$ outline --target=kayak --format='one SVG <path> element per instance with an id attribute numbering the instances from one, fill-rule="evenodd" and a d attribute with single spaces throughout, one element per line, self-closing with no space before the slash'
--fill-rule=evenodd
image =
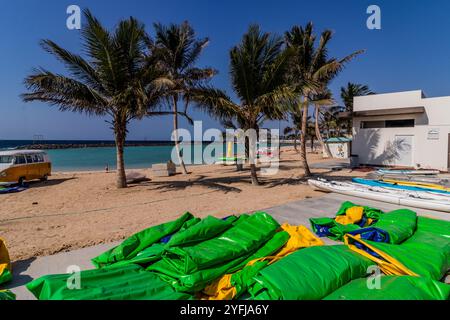
<path id="1" fill-rule="evenodd" d="M 450 191 L 441 190 L 433 189 L 422 187 L 414 186 L 400 185 L 381 181 L 365 179 L 361 178 L 353 178 L 352 181 L 359 184 L 371 186 L 375 187 L 379 187 L 395 189 L 404 190 L 423 192 L 430 192 L 437 193 L 445 195 L 450 196 Z"/>
<path id="2" fill-rule="evenodd" d="M 370 179 L 381 180 L 385 179 L 398 180 L 404 181 L 411 182 L 425 183 L 434 184 L 450 187 L 450 181 L 449 179 L 427 175 L 413 175 L 391 174 L 382 174 L 375 172 L 371 172 L 366 177 Z"/>
<path id="3" fill-rule="evenodd" d="M 422 192 L 417 192 L 405 190 L 397 190 L 385 188 L 366 186 L 360 184 L 334 181 L 330 181 L 323 179 L 319 179 L 315 180 L 311 179 L 307 183 L 311 186 L 324 191 L 337 193 L 366 199 L 379 201 L 398 205 L 446 212 L 450 212 L 450 198 L 437 194 Z"/>
<path id="4" fill-rule="evenodd" d="M 385 169 L 379 169 L 377 172 L 381 174 L 393 174 L 412 175 L 436 175 L 440 173 L 440 171 L 436 170 L 403 170 Z"/>
<path id="5" fill-rule="evenodd" d="M 450 192 L 450 187 L 438 184 L 422 182 L 410 181 L 406 181 L 391 179 L 382 179 L 383 182 L 400 185 L 405 186 L 411 186 L 425 188 L 430 189 L 441 190 L 445 191 Z"/>

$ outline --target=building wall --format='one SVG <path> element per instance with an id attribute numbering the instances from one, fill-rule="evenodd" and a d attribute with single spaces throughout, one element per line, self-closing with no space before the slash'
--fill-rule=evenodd
<path id="1" fill-rule="evenodd" d="M 448 171 L 448 136 L 450 132 L 450 97 L 425 98 L 421 91 L 409 91 L 411 92 L 374 95 L 354 98 L 354 111 L 362 111 L 422 106 L 426 109 L 424 114 L 392 115 L 354 118 L 353 127 L 353 135 L 352 154 L 357 154 L 361 164 L 404 166 L 405 164 L 399 162 L 395 139 L 396 135 L 413 135 L 412 165 L 418 168 L 437 169 L 444 171 Z M 410 119 L 415 118 L 415 127 L 405 128 L 392 128 L 360 129 L 360 121 Z M 440 135 L 429 135 L 429 130 L 438 130 Z"/>

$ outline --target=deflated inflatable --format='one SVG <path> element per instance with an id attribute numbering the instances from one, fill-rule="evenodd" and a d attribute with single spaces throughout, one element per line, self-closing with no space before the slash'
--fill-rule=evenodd
<path id="1" fill-rule="evenodd" d="M 79 274 L 64 274 L 43 276 L 27 284 L 27 288 L 40 300 L 118 300 L 130 299 L 133 300 L 155 300 L 166 299 L 170 300 L 185 299 L 191 299 L 190 295 L 182 293 L 178 293 L 167 283 L 163 281 L 153 273 L 147 272 L 141 267 L 133 264 L 130 264 L 121 268 L 108 268 L 83 271 Z"/>
<path id="2" fill-rule="evenodd" d="M 0 290 L 0 300 L 15 300 L 16 297 L 15 294 L 8 290 Z"/>
<path id="3" fill-rule="evenodd" d="M 398 275 L 418 275 L 430 278 L 436 280 L 440 280 L 450 268 L 450 221 L 436 220 L 424 217 L 418 217 L 417 221 L 417 229 L 411 237 L 399 244 L 392 244 L 361 239 L 359 236 L 348 234 L 345 237 L 345 243 L 354 251 L 369 258 L 378 264 L 385 274 Z"/>
<path id="4" fill-rule="evenodd" d="M 4 240 L 0 238 L 0 284 L 10 281 L 12 277 L 11 272 L 11 266 L 9 254 L 5 244 Z"/>
<path id="5" fill-rule="evenodd" d="M 320 239 L 303 226 L 280 225 L 273 217 L 263 212 L 220 219 L 210 216 L 203 219 L 195 218 L 189 212 L 172 221 L 140 231 L 125 240 L 119 245 L 91 260 L 97 269 L 72 274 L 48 275 L 32 281 L 26 287 L 39 299 L 235 299 L 241 297 L 253 299 L 380 299 L 384 297 L 391 299 L 445 299 L 448 295 L 448 286 L 438 282 L 450 268 L 450 222 L 419 217 L 412 211 L 405 209 L 385 213 L 377 209 L 344 202 L 335 218 L 311 219 L 312 228 L 319 235 L 344 240 L 346 245 L 324 246 Z M 376 264 L 388 276 L 381 277 L 381 289 L 368 291 L 365 278 Z M 0 241 L 0 266 L 5 280 L 10 276 L 9 258 L 4 244 Z M 0 299 L 11 297 L 10 292 L 0 292 Z"/>
<path id="6" fill-rule="evenodd" d="M 359 229 L 365 227 L 370 226 L 373 222 L 379 220 L 384 211 L 370 207 L 357 205 L 349 201 L 345 201 L 341 206 L 337 213 L 335 218 L 311 218 L 310 221 L 313 231 L 320 237 L 328 237 L 333 240 L 342 241 L 345 234 Z"/>
<path id="7" fill-rule="evenodd" d="M 322 299 L 340 287 L 352 280 L 367 276 L 368 267 L 375 264 L 369 259 L 353 252 L 348 247 L 341 245 L 336 246 L 317 246 L 300 250 L 293 253 L 271 265 L 259 271 L 254 278 L 255 283 L 248 289 L 253 299 L 286 300 L 315 300 Z"/>
<path id="8" fill-rule="evenodd" d="M 288 224 L 283 224 L 282 229 L 289 234 L 289 239 L 283 247 L 273 255 L 261 253 L 262 258 L 253 259 L 246 264 L 242 269 L 234 273 L 229 273 L 216 280 L 204 289 L 202 299 L 221 300 L 230 300 L 238 297 L 242 294 L 247 291 L 248 287 L 254 283 L 254 277 L 260 270 L 269 265 L 294 252 L 299 249 L 312 246 L 323 245 L 324 243 L 303 226 L 291 226 Z"/>
<path id="9" fill-rule="evenodd" d="M 368 279 L 359 279 L 351 281 L 350 283 L 338 289 L 325 298 L 325 300 L 446 300 L 450 299 L 450 285 L 432 280 L 427 278 L 408 276 L 381 276 L 379 288 L 368 286 Z"/>

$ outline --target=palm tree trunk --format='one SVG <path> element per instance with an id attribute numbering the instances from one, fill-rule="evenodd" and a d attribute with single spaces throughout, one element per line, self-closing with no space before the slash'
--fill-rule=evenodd
<path id="1" fill-rule="evenodd" d="M 324 142 L 320 131 L 319 124 L 319 106 L 317 105 L 315 105 L 315 131 L 316 137 L 325 153 L 326 153 L 327 157 L 332 157 L 331 153 L 328 147 Z"/>
<path id="2" fill-rule="evenodd" d="M 311 176 L 311 172 L 307 161 L 306 140 L 307 130 L 308 108 L 308 99 L 306 95 L 304 98 L 304 105 L 302 115 L 301 131 L 300 142 L 300 156 L 303 168 L 304 168 L 304 176 L 307 177 Z"/>
<path id="3" fill-rule="evenodd" d="M 117 167 L 117 177 L 116 184 L 117 188 L 126 188 L 127 186 L 125 169 L 124 158 L 124 150 L 125 136 L 125 132 L 126 132 L 124 128 L 119 128 L 121 129 L 116 130 L 116 145 Z"/>
<path id="4" fill-rule="evenodd" d="M 251 175 L 251 179 L 252 185 L 257 186 L 259 185 L 259 182 L 257 174 L 256 164 L 251 162 L 256 160 L 256 155 L 254 154 L 254 150 L 249 150 L 255 146 L 250 145 L 249 137 L 245 137 L 245 141 L 246 157 L 248 159 L 250 166 Z"/>
<path id="5" fill-rule="evenodd" d="M 259 185 L 259 181 L 257 175 L 256 165 L 252 163 L 250 164 L 251 178 L 252 185 L 257 186 Z"/>
<path id="6" fill-rule="evenodd" d="M 176 151 L 180 166 L 182 170 L 183 174 L 188 174 L 183 160 L 181 155 L 179 143 L 178 128 L 178 123 L 177 102 L 177 97 L 173 95 L 173 104 L 174 116 L 173 121 L 174 131 L 174 135 L 175 145 Z"/>
<path id="7" fill-rule="evenodd" d="M 294 149 L 297 153 L 298 151 L 297 143 L 298 135 L 298 131 L 296 130 L 294 130 Z"/>

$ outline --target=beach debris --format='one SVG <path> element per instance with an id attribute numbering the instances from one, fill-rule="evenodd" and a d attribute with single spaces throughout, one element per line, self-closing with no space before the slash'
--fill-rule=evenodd
<path id="1" fill-rule="evenodd" d="M 150 180 L 142 173 L 135 171 L 133 171 L 126 174 L 126 180 L 127 184 L 134 184 Z"/>
<path id="2" fill-rule="evenodd" d="M 152 174 L 156 177 L 165 177 L 172 176 L 176 174 L 176 167 L 174 163 L 170 160 L 166 163 L 153 164 L 151 170 L 152 168 Z"/>

